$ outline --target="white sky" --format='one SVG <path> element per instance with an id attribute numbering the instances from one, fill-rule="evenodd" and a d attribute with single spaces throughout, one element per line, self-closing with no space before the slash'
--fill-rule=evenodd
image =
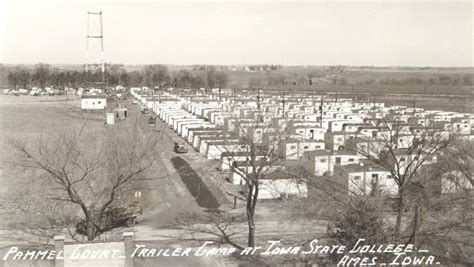
<path id="1" fill-rule="evenodd" d="M 102 9 L 104 22 L 105 62 L 131 64 L 225 64 L 342 65 L 455 66 L 473 66 L 473 1 L 454 2 L 450 1 L 321 1 L 277 2 L 268 0 L 250 1 L 152 1 L 120 1 L 104 0 L 92 1 L 66 0 L 4 1 L 0 9 L 0 63 L 84 63 L 86 59 L 86 39 L 87 11 Z"/>

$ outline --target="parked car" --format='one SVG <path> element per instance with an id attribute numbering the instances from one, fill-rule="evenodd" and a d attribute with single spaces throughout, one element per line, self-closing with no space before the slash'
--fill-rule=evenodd
<path id="1" fill-rule="evenodd" d="M 132 104 L 137 105 L 138 103 L 138 102 L 135 98 L 132 102 Z"/>
<path id="2" fill-rule="evenodd" d="M 107 209 L 104 213 L 102 217 L 99 221 L 99 227 L 103 229 L 111 229 L 122 226 L 133 227 L 136 223 L 136 218 L 142 214 L 142 210 L 141 206 L 137 205 L 130 205 L 127 207 L 111 207 Z M 76 232 L 83 235 L 87 235 L 86 220 L 82 220 L 77 223 L 76 228 Z M 98 216 L 99 210 L 93 212 L 93 216 Z"/>
<path id="3" fill-rule="evenodd" d="M 13 90 L 9 92 L 10 95 L 19 96 L 19 94 L 20 96 L 19 91 L 15 90 Z"/>
<path id="4" fill-rule="evenodd" d="M 187 153 L 188 151 L 185 146 L 184 144 L 180 144 L 176 142 L 175 141 L 174 148 L 174 152 L 177 153 Z"/>
<path id="5" fill-rule="evenodd" d="M 155 116 L 151 116 L 148 121 L 149 124 L 155 124 L 156 122 L 156 117 Z"/>
<path id="6" fill-rule="evenodd" d="M 146 106 L 145 108 L 143 108 L 141 112 L 143 113 L 141 114 L 149 114 L 149 110 Z"/>

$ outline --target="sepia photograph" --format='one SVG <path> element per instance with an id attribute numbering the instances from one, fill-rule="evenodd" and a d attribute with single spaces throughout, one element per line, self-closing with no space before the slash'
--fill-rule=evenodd
<path id="1" fill-rule="evenodd" d="M 425 266 L 474 267 L 474 4 L 473 0 L 27 0 L 2 0 L 0 10 L 0 267 L 26 267 L 282 266 L 343 267 L 356 266 Z"/>

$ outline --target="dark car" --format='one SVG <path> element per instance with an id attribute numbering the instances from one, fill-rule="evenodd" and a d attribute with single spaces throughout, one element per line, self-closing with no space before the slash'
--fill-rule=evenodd
<path id="1" fill-rule="evenodd" d="M 155 116 L 151 116 L 148 121 L 149 124 L 155 124 L 156 122 L 156 117 Z"/>
<path id="2" fill-rule="evenodd" d="M 180 144 L 176 142 L 175 143 L 174 148 L 174 152 L 179 153 L 187 153 L 188 151 L 185 146 L 184 144 Z"/>
<path id="3" fill-rule="evenodd" d="M 141 206 L 137 205 L 130 205 L 127 207 L 111 207 L 107 209 L 99 220 L 99 227 L 102 229 L 111 229 L 122 226 L 133 227 L 136 223 L 136 218 L 142 214 L 142 210 Z M 80 234 L 86 235 L 87 233 L 86 220 L 81 220 L 76 226 L 76 232 Z M 93 212 L 93 216 L 99 216 L 99 211 L 97 210 Z"/>

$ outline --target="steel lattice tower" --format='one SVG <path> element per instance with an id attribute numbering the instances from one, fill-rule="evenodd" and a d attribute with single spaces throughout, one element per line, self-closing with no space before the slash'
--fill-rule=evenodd
<path id="1" fill-rule="evenodd" d="M 87 12 L 87 33 L 86 40 L 87 38 L 86 51 L 86 62 L 85 69 L 87 73 L 90 70 L 96 65 L 100 64 L 102 76 L 102 84 L 106 85 L 105 84 L 105 72 L 104 49 L 103 21 L 102 18 L 102 12 L 101 10 L 98 12 Z"/>

